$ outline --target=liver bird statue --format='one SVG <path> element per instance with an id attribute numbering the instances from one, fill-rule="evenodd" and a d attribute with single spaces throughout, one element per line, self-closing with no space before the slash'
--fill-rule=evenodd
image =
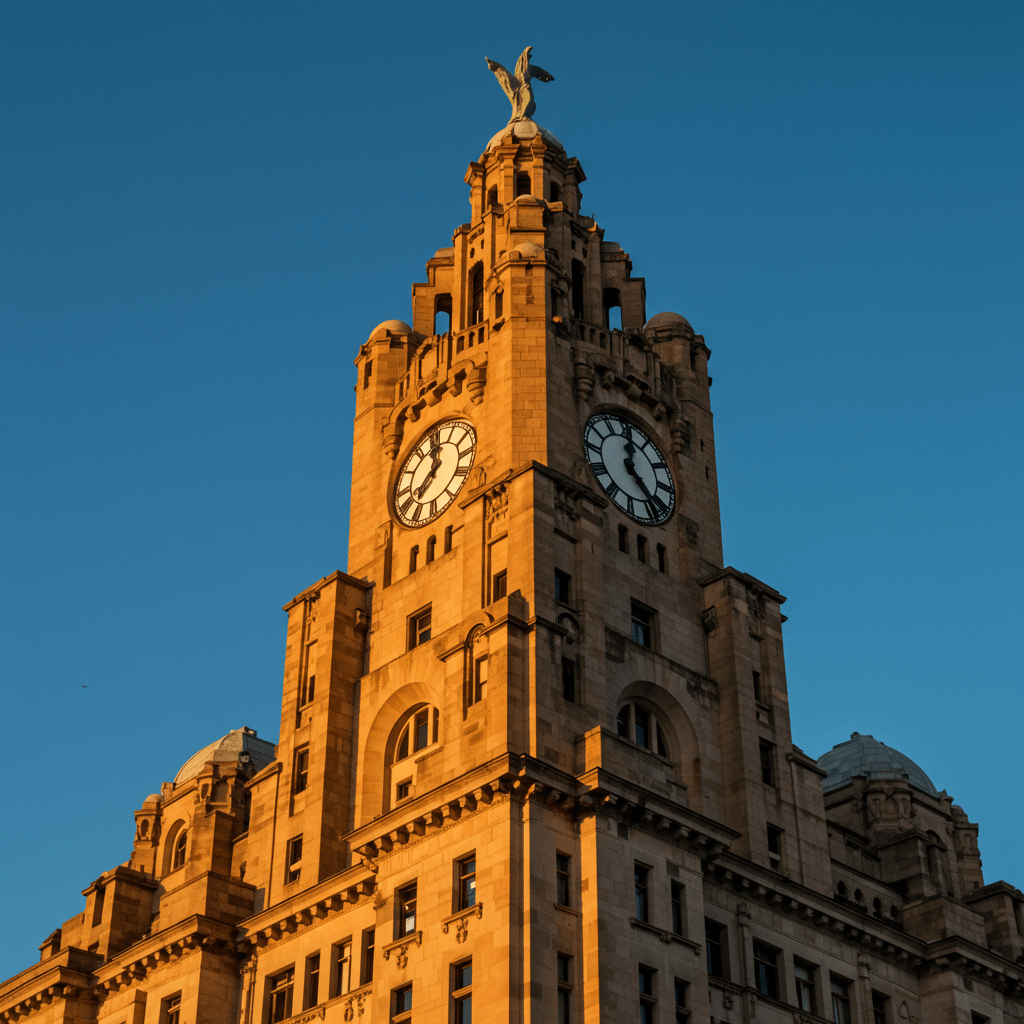
<path id="1" fill-rule="evenodd" d="M 487 65 L 494 74 L 512 105 L 512 114 L 509 123 L 526 118 L 530 118 L 536 109 L 531 82 L 533 78 L 543 82 L 550 82 L 554 80 L 554 76 L 530 62 L 532 47 L 528 46 L 522 53 L 516 64 L 514 75 L 510 75 L 507 69 L 500 64 L 485 57 Z"/>

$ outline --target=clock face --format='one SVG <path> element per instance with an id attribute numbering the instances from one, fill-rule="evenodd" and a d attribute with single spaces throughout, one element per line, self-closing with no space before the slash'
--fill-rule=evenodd
<path id="1" fill-rule="evenodd" d="M 395 490 L 394 503 L 398 520 L 407 527 L 419 527 L 432 522 L 450 505 L 467 479 L 475 457 L 476 437 L 474 429 L 468 421 L 454 420 L 437 425 L 419 443 L 406 460 L 399 474 Z"/>
<path id="2" fill-rule="evenodd" d="M 600 412 L 587 422 L 584 432 L 584 440 L 586 455 L 599 483 L 618 508 L 639 523 L 657 525 L 668 519 L 674 509 L 675 491 L 672 477 L 665 457 L 645 432 L 620 416 Z"/>

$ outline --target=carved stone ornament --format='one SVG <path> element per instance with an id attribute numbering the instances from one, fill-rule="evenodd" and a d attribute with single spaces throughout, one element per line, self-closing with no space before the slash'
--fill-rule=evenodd
<path id="1" fill-rule="evenodd" d="M 576 398 L 580 401 L 586 401 L 592 393 L 596 380 L 595 372 L 584 359 L 577 359 L 574 363 L 574 382 Z"/>
<path id="2" fill-rule="evenodd" d="M 704 610 L 703 615 L 703 626 L 705 633 L 709 634 L 715 631 L 717 627 L 717 609 L 713 606 Z"/>
<path id="3" fill-rule="evenodd" d="M 470 400 L 474 404 L 479 404 L 483 401 L 487 375 L 487 369 L 486 365 L 475 366 L 467 375 L 466 380 L 466 387 Z"/>
<path id="4" fill-rule="evenodd" d="M 485 516 L 489 531 L 494 533 L 494 527 L 497 522 L 506 518 L 508 506 L 507 486 L 501 483 L 487 494 L 485 500 Z"/>
<path id="5" fill-rule="evenodd" d="M 574 644 L 578 639 L 580 632 L 580 627 L 578 622 L 575 617 L 568 613 L 563 613 L 559 615 L 557 622 L 559 626 L 564 630 L 564 642 L 569 645 Z"/>
<path id="6" fill-rule="evenodd" d="M 307 1024 L 312 1021 L 317 1020 L 324 1020 L 326 1012 L 326 1006 L 321 1006 L 295 1017 L 291 1018 L 290 1024 Z"/>

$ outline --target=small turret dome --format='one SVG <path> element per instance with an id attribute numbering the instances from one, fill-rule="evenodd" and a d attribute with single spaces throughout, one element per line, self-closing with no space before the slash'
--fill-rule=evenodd
<path id="1" fill-rule="evenodd" d="M 251 762 L 258 771 L 275 761 L 275 744 L 258 738 L 255 730 L 244 727 L 232 731 L 197 752 L 184 763 L 174 779 L 174 785 L 179 786 L 197 777 L 208 762 L 229 763 L 237 762 L 243 753 L 248 753 Z"/>
<path id="2" fill-rule="evenodd" d="M 823 782 L 823 790 L 828 793 L 847 785 L 854 776 L 866 776 L 873 779 L 891 779 L 906 778 L 910 785 L 932 796 L 938 796 L 937 790 L 925 772 L 910 758 L 898 751 L 876 740 L 870 735 L 864 735 L 854 732 L 849 741 L 838 744 L 817 760 L 818 767 L 827 772 L 827 776 Z"/>
<path id="3" fill-rule="evenodd" d="M 545 251 L 543 247 L 535 243 L 526 241 L 517 245 L 513 251 L 516 252 L 525 259 L 538 259 L 544 257 Z"/>
<path id="4" fill-rule="evenodd" d="M 645 333 L 652 330 L 660 328 L 666 328 L 674 326 L 680 326 L 688 333 L 693 334 L 693 328 L 683 316 L 677 313 L 671 312 L 661 312 L 651 317 L 647 322 L 644 328 Z"/>
<path id="5" fill-rule="evenodd" d="M 369 342 L 384 340 L 388 333 L 395 334 L 412 334 L 412 328 L 406 322 L 396 319 L 392 319 L 381 323 L 372 331 L 368 339 Z"/>

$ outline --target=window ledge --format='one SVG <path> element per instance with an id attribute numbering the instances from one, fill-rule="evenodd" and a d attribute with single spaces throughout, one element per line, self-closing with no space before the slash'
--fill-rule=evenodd
<path id="1" fill-rule="evenodd" d="M 394 952 L 396 956 L 396 961 L 399 968 L 404 968 L 408 961 L 408 950 L 412 945 L 422 946 L 422 930 L 408 934 L 382 947 L 382 957 L 386 962 Z"/>
<path id="2" fill-rule="evenodd" d="M 558 910 L 577 917 L 582 917 L 582 912 L 570 906 L 569 906 L 555 902 L 553 906 Z"/>
<path id="3" fill-rule="evenodd" d="M 629 924 L 633 927 L 647 931 L 655 935 L 666 944 L 674 942 L 691 948 L 696 955 L 700 955 L 704 947 L 700 944 L 688 938 L 656 927 L 633 917 L 629 917 Z"/>
<path id="4" fill-rule="evenodd" d="M 483 903 L 475 903 L 474 905 L 459 911 L 442 920 L 442 933 L 447 934 L 451 926 L 455 926 L 457 941 L 462 942 L 468 933 L 468 921 L 471 917 L 482 918 L 483 912 Z"/>

